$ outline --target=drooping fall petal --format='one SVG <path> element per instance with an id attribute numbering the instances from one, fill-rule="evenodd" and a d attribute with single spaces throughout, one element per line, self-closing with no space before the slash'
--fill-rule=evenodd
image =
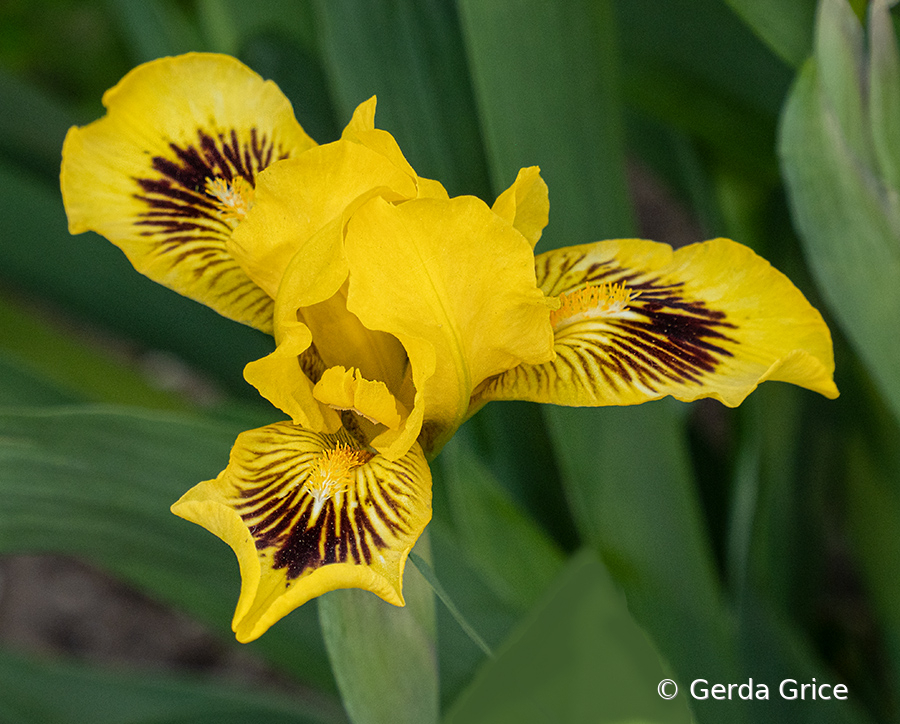
<path id="1" fill-rule="evenodd" d="M 242 587 L 232 626 L 241 642 L 255 640 L 283 616 L 314 597 L 339 588 L 364 588 L 395 605 L 403 605 L 402 578 L 407 555 L 431 517 L 431 473 L 418 445 L 393 463 L 358 447 L 354 439 L 342 431 L 334 435 L 321 435 L 284 421 L 246 432 L 238 436 L 227 468 L 215 479 L 198 484 L 172 506 L 173 513 L 207 528 L 233 548 L 239 562 Z"/>
<path id="2" fill-rule="evenodd" d="M 667 245 L 643 240 L 611 240 L 549 252 L 536 257 L 538 283 L 547 295 L 558 297 L 561 307 L 552 313 L 556 359 L 540 365 L 521 365 L 488 381 L 474 396 L 474 405 L 497 399 L 522 399 L 576 406 L 623 405 L 637 404 L 668 395 L 686 401 L 710 396 L 735 407 L 764 380 L 785 380 L 834 398 L 838 393 L 832 378 L 834 367 L 831 336 L 821 316 L 785 276 L 744 246 L 723 238 L 674 250 Z"/>
<path id="3" fill-rule="evenodd" d="M 272 297 L 250 279 L 225 247 L 234 229 L 252 205 L 256 176 L 274 161 L 295 156 L 315 145 L 295 119 L 289 102 L 273 82 L 266 81 L 235 59 L 224 55 L 193 53 L 154 61 L 135 68 L 103 96 L 108 115 L 84 127 L 71 129 L 64 142 L 61 187 L 72 234 L 95 230 L 121 248 L 138 271 L 184 295 L 210 306 L 225 316 L 271 332 Z"/>

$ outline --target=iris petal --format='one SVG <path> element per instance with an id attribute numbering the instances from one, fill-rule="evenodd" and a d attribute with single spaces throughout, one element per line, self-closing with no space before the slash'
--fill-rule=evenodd
<path id="1" fill-rule="evenodd" d="M 546 294 L 558 297 L 563 307 L 553 314 L 556 359 L 543 365 L 521 365 L 488 381 L 472 400 L 477 406 L 492 399 L 523 399 L 564 405 L 585 406 L 636 404 L 668 395 L 686 401 L 710 396 L 735 407 L 763 380 L 785 380 L 833 398 L 838 394 L 832 378 L 834 366 L 830 333 L 821 317 L 790 281 L 748 248 L 724 238 L 673 250 L 665 244 L 636 240 L 613 240 L 544 253 L 536 258 L 538 283 Z"/>
<path id="2" fill-rule="evenodd" d="M 353 587 L 366 589 L 395 605 L 403 605 L 402 576 L 408 554 L 431 517 L 431 473 L 418 445 L 393 463 L 357 447 L 356 441 L 342 430 L 334 435 L 317 434 L 285 422 L 242 433 L 237 439 L 227 468 L 215 479 L 198 484 L 172 506 L 173 513 L 209 529 L 234 549 L 241 569 L 242 589 L 232 625 L 240 642 L 251 641 L 263 634 L 273 623 L 307 601 L 330 590 Z"/>
<path id="3" fill-rule="evenodd" d="M 514 184 L 498 196 L 492 208 L 494 212 L 509 222 L 530 242 L 533 249 L 539 240 L 549 220 L 549 196 L 548 187 L 541 177 L 537 166 L 520 169 Z"/>
<path id="4" fill-rule="evenodd" d="M 108 115 L 85 127 L 70 129 L 64 144 L 61 185 L 71 233 L 95 230 L 121 248 L 138 271 L 178 292 L 214 308 L 223 315 L 271 332 L 272 298 L 248 277 L 225 247 L 235 227 L 251 204 L 256 175 L 274 161 L 294 156 L 315 145 L 294 118 L 291 105 L 275 85 L 228 56 L 194 53 L 138 66 L 103 96 Z"/>
<path id="5" fill-rule="evenodd" d="M 401 342 L 408 355 L 416 392 L 414 407 L 404 427 L 389 447 L 378 448 L 389 458 L 403 453 L 418 436 L 423 421 L 428 426 L 420 440 L 428 453 L 432 455 L 465 418 L 472 390 L 484 379 L 524 362 L 542 362 L 553 356 L 547 301 L 536 286 L 533 257 L 530 245 L 519 232 L 473 196 L 450 199 L 417 199 L 394 206 L 377 197 L 360 207 L 348 223 L 344 246 L 350 269 L 347 306 L 367 328 L 388 332 Z"/>
<path id="6" fill-rule="evenodd" d="M 314 395 L 317 400 L 335 409 L 355 411 L 373 423 L 384 425 L 390 429 L 395 429 L 400 426 L 402 418 L 408 414 L 383 382 L 364 379 L 357 368 L 348 370 L 341 366 L 326 369 L 314 388 Z"/>
<path id="7" fill-rule="evenodd" d="M 329 255 L 339 253 L 343 219 L 347 218 L 354 208 L 376 192 L 393 199 L 409 198 L 417 193 L 414 175 L 408 175 L 382 154 L 357 143 L 343 140 L 317 147 L 295 159 L 272 166 L 260 176 L 254 207 L 237 230 L 229 249 L 257 283 L 274 297 L 291 260 L 325 226 L 333 226 L 335 246 L 329 249 Z M 305 256 L 318 268 L 327 268 L 330 257 L 313 257 L 306 251 Z"/>

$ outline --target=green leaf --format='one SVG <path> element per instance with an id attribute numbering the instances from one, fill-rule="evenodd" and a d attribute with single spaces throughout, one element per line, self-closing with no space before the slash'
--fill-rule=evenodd
<path id="1" fill-rule="evenodd" d="M 307 50 L 295 39 L 282 32 L 269 31 L 252 36 L 241 47 L 240 58 L 263 77 L 274 81 L 291 102 L 297 119 L 309 135 L 320 143 L 326 143 L 339 138 L 342 124 L 337 121 L 320 58 Z"/>
<path id="2" fill-rule="evenodd" d="M 40 376 L 19 361 L 8 356 L 4 351 L 0 349 L 0 408 L 11 407 L 45 406 L 69 404 L 82 401 L 69 390 L 64 389 Z"/>
<path id="3" fill-rule="evenodd" d="M 681 403 L 666 400 L 634 407 L 613 407 L 589 410 L 548 408 L 547 415 L 576 522 L 584 539 L 596 547 L 617 583 L 625 590 L 632 612 L 673 666 L 681 682 L 689 682 L 696 678 L 720 681 L 737 681 L 739 673 L 732 631 L 722 606 L 721 596 L 693 482 L 684 433 Z M 739 702 L 697 702 L 693 703 L 700 719 L 744 721 Z"/>
<path id="4" fill-rule="evenodd" d="M 780 0 L 724 0 L 772 50 L 787 63 L 794 67 L 799 67 L 812 50 L 816 0 L 794 0 L 787 2 Z"/>
<path id="5" fill-rule="evenodd" d="M 304 700 L 223 685 L 210 684 L 158 674 L 116 673 L 86 666 L 28 658 L 0 649 L 0 721 L 18 724 L 119 724 L 126 721 L 132 724 L 239 724 L 262 721 L 272 724 L 340 724 L 346 721 L 337 703 L 311 697 Z"/>
<path id="6" fill-rule="evenodd" d="M 500 599 L 521 612 L 527 611 L 548 586 L 561 568 L 563 561 L 562 553 L 543 531 L 512 502 L 491 474 L 472 453 L 467 430 L 461 430 L 442 451 L 439 460 L 443 465 L 442 483 L 451 508 L 454 525 L 471 563 L 478 569 Z"/>
<path id="7" fill-rule="evenodd" d="M 815 44 L 815 61 L 819 71 L 819 80 L 824 106 L 834 115 L 845 143 L 856 157 L 869 168 L 873 168 L 874 160 L 869 129 L 865 113 L 864 98 L 865 94 L 864 81 L 866 70 L 865 40 L 862 26 L 846 0 L 821 0 L 817 18 Z"/>
<path id="8" fill-rule="evenodd" d="M 132 368 L 116 362 L 90 345 L 52 328 L 47 323 L 42 323 L 27 311 L 0 296 L 0 350 L 4 355 L 16 358 L 18 362 L 43 377 L 57 388 L 70 391 L 72 398 L 85 401 L 119 403 L 164 409 L 185 410 L 189 406 L 182 400 L 153 386 Z"/>
<path id="9" fill-rule="evenodd" d="M 0 552 L 54 552 L 86 558 L 153 596 L 190 613 L 230 639 L 229 625 L 238 594 L 239 575 L 233 555 L 220 541 L 203 530 L 172 515 L 168 507 L 195 483 L 214 477 L 227 463 L 229 450 L 239 430 L 238 426 L 213 423 L 191 416 L 97 406 L 24 412 L 0 411 Z M 294 612 L 253 646 L 275 663 L 316 686 L 333 687 L 313 605 Z"/>
<path id="10" fill-rule="evenodd" d="M 450 615 L 456 620 L 460 627 L 475 645 L 479 647 L 486 656 L 492 657 L 493 653 L 490 647 L 463 615 L 437 577 L 429 564 L 416 553 L 410 552 L 409 560 L 422 575 Z"/>
<path id="11" fill-rule="evenodd" d="M 616 18 L 621 29 L 617 42 L 621 49 L 622 96 L 630 112 L 662 123 L 669 132 L 676 130 L 689 135 L 696 142 L 707 167 L 725 166 L 741 177 L 772 184 L 777 181 L 777 163 L 773 151 L 777 116 L 792 79 L 791 69 L 774 56 L 745 23 L 720 0 L 619 0 L 616 4 Z M 632 132 L 628 138 L 634 152 L 643 156 L 647 139 Z M 793 0 L 785 6 L 808 0 Z M 714 228 L 709 233 L 720 234 L 721 230 Z"/>
<path id="12" fill-rule="evenodd" d="M 433 590 L 414 566 L 407 566 L 404 573 L 405 608 L 392 606 L 369 592 L 357 589 L 338 590 L 327 593 L 318 600 L 322 631 L 345 707 L 353 724 L 437 724 L 439 709 L 439 694 L 436 651 L 436 628 Z M 421 537 L 416 546 L 417 553 L 426 553 L 429 538 Z"/>
<path id="13" fill-rule="evenodd" d="M 429 525 L 428 532 L 434 551 L 434 570 L 438 571 L 440 582 L 464 618 L 492 650 L 496 650 L 521 618 L 523 612 L 508 605 L 493 592 L 491 582 L 485 580 L 481 571 L 469 557 L 466 550 L 459 541 L 455 532 L 446 521 L 439 495 L 447 488 L 436 480 L 434 518 Z M 439 668 L 442 703 L 446 705 L 453 701 L 468 684 L 485 658 L 484 652 L 475 644 L 446 607 L 437 606 Z"/>
<path id="14" fill-rule="evenodd" d="M 511 184 L 521 166 L 539 165 L 550 190 L 552 220 L 541 243 L 542 248 L 554 248 L 628 233 L 633 228 L 624 175 L 623 132 L 617 86 L 617 62 L 611 3 L 582 0 L 493 0 L 462 0 L 458 3 L 495 193 Z"/>
<path id="15" fill-rule="evenodd" d="M 62 142 L 69 127 L 75 123 L 74 117 L 53 99 L 38 88 L 10 74 L 0 67 L 0 149 L 8 157 L 37 172 L 42 172 L 50 176 L 58 175 Z"/>
<path id="16" fill-rule="evenodd" d="M 297 41 L 306 49 L 312 51 L 315 47 L 313 13 L 311 7 L 311 0 L 211 0 L 203 0 L 211 6 L 221 6 L 222 10 L 229 18 L 242 43 L 260 34 L 275 33 Z"/>
<path id="17" fill-rule="evenodd" d="M 808 552 L 803 544 L 809 534 L 800 522 L 803 518 L 805 500 L 801 482 L 806 453 L 814 454 L 817 446 L 809 429 L 804 429 L 801 407 L 803 391 L 787 385 L 764 385 L 741 405 L 741 434 L 737 442 L 736 481 L 729 528 L 729 579 L 739 606 L 748 588 L 763 592 L 775 609 L 786 613 L 795 607 L 800 571 L 806 564 Z"/>
<path id="18" fill-rule="evenodd" d="M 783 112 L 779 149 L 792 211 L 803 242 L 809 264 L 824 298 L 900 421 L 900 337 L 895 332 L 900 301 L 900 203 L 897 189 L 888 185 L 871 164 L 870 132 L 857 124 L 864 113 L 858 106 L 863 90 L 847 88 L 854 78 L 838 68 L 840 60 L 852 55 L 846 33 L 820 31 L 816 57 L 804 67 Z M 857 21 L 848 8 L 839 11 L 838 0 L 830 0 L 823 7 L 822 22 L 845 29 Z M 828 20 L 830 12 L 840 12 L 843 21 Z"/>
<path id="19" fill-rule="evenodd" d="M 639 66 L 625 74 L 627 80 L 623 93 L 629 106 L 650 117 L 660 119 L 668 129 L 677 129 L 697 139 L 702 146 L 713 150 L 716 162 L 738 169 L 752 180 L 771 183 L 776 175 L 777 167 L 772 151 L 775 135 L 774 116 L 768 117 L 728 96 L 715 92 L 698 80 L 673 72 L 667 68 Z M 643 139 L 634 142 L 640 150 Z"/>
<path id="20" fill-rule="evenodd" d="M 484 3 L 462 0 L 460 8 L 494 179 L 511 178 L 518 166 L 538 162 L 551 190 L 551 223 L 544 235 L 551 245 L 583 243 L 597 238 L 629 234 L 633 225 L 625 192 L 620 103 L 616 89 L 615 31 L 610 5 L 575 2 Z M 720 603 L 708 542 L 705 538 L 680 427 L 683 421 L 670 405 L 657 404 L 627 409 L 581 410 L 544 408 L 572 512 L 583 538 L 596 547 L 629 598 L 629 605 L 686 682 L 696 675 L 732 680 L 737 672 L 732 641 Z M 717 701 L 710 717 L 742 721 L 740 707 Z"/>
<path id="21" fill-rule="evenodd" d="M 792 77 L 791 69 L 774 56 L 747 25 L 721 0 L 669 0 L 662 4 L 654 0 L 619 0 L 616 4 L 616 14 L 621 26 L 620 40 L 623 76 L 649 67 L 667 73 L 673 82 L 679 81 L 688 91 L 704 89 L 721 99 L 743 107 L 755 115 L 775 116 Z M 791 0 L 793 4 L 809 0 Z"/>
<path id="22" fill-rule="evenodd" d="M 467 76 L 461 37 L 453 3 L 439 2 L 417 3 L 410 0 L 387 3 L 362 3 L 351 0 L 319 0 L 315 3 L 323 59 L 330 78 L 339 115 L 346 121 L 357 104 L 377 93 L 378 97 L 377 125 L 391 132 L 418 173 L 441 181 L 452 195 L 464 193 L 482 195 L 487 191 L 487 179 L 472 93 Z"/>
<path id="23" fill-rule="evenodd" d="M 179 5 L 158 0 L 106 0 L 106 3 L 118 22 L 121 33 L 125 40 L 135 64 L 149 61 L 161 57 L 206 49 L 201 43 L 197 30 L 180 11 Z"/>
<path id="24" fill-rule="evenodd" d="M 239 32 L 235 18 L 231 13 L 231 6 L 228 0 L 198 0 L 197 7 L 200 27 L 209 49 L 213 52 L 236 55 L 239 45 Z"/>
<path id="25" fill-rule="evenodd" d="M 468 690 L 462 695 L 444 720 L 445 724 L 525 724 L 626 722 L 685 723 L 692 721 L 685 693 L 668 702 L 656 693 L 660 680 L 671 677 L 648 639 L 631 617 L 624 600 L 595 554 L 586 551 L 572 558 L 550 591 L 505 644 L 495 660 L 487 661 Z"/>
<path id="26" fill-rule="evenodd" d="M 505 401 L 488 405 L 477 413 L 458 434 L 465 434 L 477 458 L 482 461 L 513 503 L 528 515 L 560 545 L 571 550 L 579 545 L 567 507 L 556 463 L 554 450 L 548 436 L 540 404 L 521 401 Z"/>
<path id="27" fill-rule="evenodd" d="M 886 0 L 874 0 L 870 6 L 869 110 L 875 151 L 882 175 L 887 185 L 894 189 L 900 189 L 900 56 L 893 24 Z"/>
<path id="28" fill-rule="evenodd" d="M 843 467 L 843 439 L 836 435 L 829 413 L 843 404 L 820 400 L 806 391 L 792 386 L 772 384 L 759 389 L 740 407 L 741 433 L 736 442 L 735 487 L 728 530 L 729 575 L 743 676 L 768 685 L 770 700 L 745 703 L 751 720 L 774 724 L 808 724 L 867 721 L 859 709 L 870 693 L 863 691 L 862 682 L 879 678 L 880 664 L 876 662 L 831 670 L 814 644 L 821 645 L 816 633 L 823 617 L 818 603 L 831 577 L 822 553 L 834 531 L 833 521 L 820 522 L 821 508 L 833 499 L 838 480 L 832 471 Z M 777 692 L 778 683 L 788 678 L 806 684 L 814 678 L 820 683 L 848 685 L 852 702 L 784 700 Z M 847 682 L 842 675 L 855 677 Z"/>
<path id="29" fill-rule="evenodd" d="M 869 594 L 884 633 L 886 655 L 888 662 L 885 671 L 893 697 L 900 693 L 900 590 L 897 585 L 896 562 L 900 557 L 900 449 L 896 441 L 900 438 L 900 427 L 890 419 L 878 404 L 873 401 L 867 423 L 861 427 L 854 425 L 847 444 L 849 530 L 858 558 L 865 587 Z"/>
<path id="30" fill-rule="evenodd" d="M 787 700 L 781 697 L 778 689 L 781 682 L 789 679 L 796 683 L 798 689 L 804 684 L 846 684 L 839 675 L 823 666 L 810 645 L 788 621 L 760 597 L 753 595 L 744 600 L 739 613 L 738 634 L 744 668 L 755 683 L 765 683 L 769 690 L 769 699 L 740 702 L 748 715 L 748 720 L 768 724 L 874 724 L 874 720 L 864 715 L 861 708 L 861 692 L 850 684 L 848 700 L 811 700 L 808 688 L 806 699 Z M 746 675 L 741 683 L 748 681 Z"/>

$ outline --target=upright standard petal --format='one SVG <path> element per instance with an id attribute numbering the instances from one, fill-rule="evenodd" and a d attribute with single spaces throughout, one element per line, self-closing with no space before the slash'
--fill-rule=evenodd
<path id="1" fill-rule="evenodd" d="M 548 303 L 536 285 L 533 258 L 529 242 L 514 228 L 474 196 L 451 199 L 416 199 L 395 206 L 378 197 L 361 206 L 346 225 L 345 249 L 350 269 L 347 306 L 367 328 L 385 332 L 400 340 L 409 358 L 415 392 L 414 407 L 405 426 L 372 443 L 389 458 L 402 454 L 418 436 L 428 454 L 434 454 L 466 417 L 471 392 L 484 379 L 520 364 L 545 362 L 553 356 Z"/>
<path id="2" fill-rule="evenodd" d="M 537 166 L 521 168 L 514 183 L 495 200 L 492 210 L 511 224 L 535 247 L 549 221 L 549 192 Z"/>
<path id="3" fill-rule="evenodd" d="M 280 163 L 260 174 L 255 206 L 235 233 L 229 247 L 257 284 L 277 297 L 274 319 L 277 348 L 272 354 L 247 366 L 244 377 L 297 423 L 321 432 L 333 432 L 339 423 L 334 410 L 352 410 L 374 424 L 397 420 L 392 410 L 402 410 L 401 424 L 389 425 L 389 431 L 406 422 L 412 399 L 406 351 L 394 336 L 366 327 L 346 306 L 346 282 L 349 270 L 344 252 L 344 226 L 358 208 L 376 196 L 394 204 L 425 195 L 446 199 L 446 191 L 437 183 L 418 179 L 390 134 L 374 128 L 374 98 L 358 107 L 341 140 L 309 151 L 297 159 Z M 354 393 L 333 387 L 333 374 L 320 384 L 320 375 L 327 370 L 354 371 Z M 373 438 L 384 432 L 374 428 L 367 431 Z M 406 436 L 407 447 L 415 438 L 415 432 Z"/>
<path id="4" fill-rule="evenodd" d="M 366 328 L 346 307 L 346 281 L 350 270 L 343 249 L 343 218 L 340 214 L 312 237 L 298 244 L 293 258 L 283 275 L 275 306 L 275 333 L 277 348 L 269 355 L 248 364 L 244 371 L 245 378 L 267 399 L 291 417 L 295 423 L 319 432 L 334 432 L 341 424 L 340 417 L 321 394 L 318 400 L 313 391 L 324 372 L 330 368 L 357 369 L 366 380 L 385 382 L 392 394 L 399 393 L 406 376 L 407 356 L 399 341 L 387 334 Z M 290 221 L 283 226 L 296 226 L 296 222 Z M 259 209 L 264 212 L 265 205 L 261 203 Z M 282 236 L 276 228 L 276 237 Z"/>
<path id="5" fill-rule="evenodd" d="M 404 456 L 391 462 L 360 448 L 349 434 L 321 435 L 285 422 L 242 433 L 237 439 L 227 468 L 215 479 L 198 484 L 171 507 L 174 514 L 201 525 L 230 545 L 238 558 L 242 582 L 241 591 L 232 626 L 241 643 L 255 640 L 284 615 L 320 594 L 340 588 L 362 588 L 395 605 L 403 605 L 402 578 L 408 553 L 431 517 L 431 474 L 420 448 L 416 445 Z"/>
<path id="6" fill-rule="evenodd" d="M 333 237 L 328 249 L 331 254 L 339 253 L 343 222 L 357 205 L 378 192 L 394 200 L 414 197 L 417 192 L 415 177 L 402 171 L 385 156 L 357 143 L 340 140 L 311 150 L 297 158 L 277 164 L 260 174 L 253 208 L 227 246 L 258 285 L 275 298 L 289 263 L 299 253 L 303 253 L 309 264 L 317 269 L 327 266 L 332 261 L 312 256 L 304 249 L 311 238 L 331 224 Z"/>
<path id="7" fill-rule="evenodd" d="M 315 145 L 294 118 L 291 105 L 277 87 L 229 56 L 193 53 L 140 65 L 103 96 L 108 115 L 86 127 L 69 129 L 63 148 L 61 188 L 72 234 L 95 230 L 121 248 L 138 271 L 178 292 L 203 303 L 230 318 L 271 332 L 272 297 L 250 279 L 225 247 L 234 229 L 252 205 L 257 174 L 276 160 L 293 157 Z"/>
<path id="8" fill-rule="evenodd" d="M 831 336 L 822 318 L 790 281 L 747 247 L 723 238 L 672 250 L 668 245 L 642 240 L 612 240 L 553 251 L 536 257 L 538 283 L 546 294 L 557 298 L 560 306 L 552 315 L 556 359 L 542 365 L 521 365 L 487 381 L 472 399 L 475 406 L 494 399 L 521 399 L 576 406 L 631 405 L 670 395 L 684 402 L 709 396 L 735 407 L 765 379 L 792 382 L 834 399 L 838 393 L 832 378 L 834 369 Z"/>

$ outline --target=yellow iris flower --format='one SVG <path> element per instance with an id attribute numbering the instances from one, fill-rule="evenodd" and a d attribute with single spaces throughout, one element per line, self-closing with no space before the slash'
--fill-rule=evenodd
<path id="1" fill-rule="evenodd" d="M 107 116 L 83 128 L 71 128 L 64 145 L 61 185 L 72 234 L 91 229 L 108 237 L 145 275 L 230 317 L 274 334 L 276 350 L 246 367 L 245 378 L 292 419 L 240 434 L 224 472 L 188 491 L 171 510 L 215 533 L 235 550 L 243 584 L 233 623 L 239 641 L 252 641 L 294 608 L 329 590 L 358 586 L 400 606 L 406 557 L 431 516 L 431 478 L 428 462 L 467 418 L 491 399 L 521 399 L 565 405 L 626 405 L 670 395 L 684 401 L 710 396 L 735 407 L 764 379 L 787 381 L 835 398 L 831 336 L 821 317 L 789 280 L 747 248 L 723 238 L 678 249 L 641 239 L 604 241 L 533 255 L 549 214 L 548 192 L 537 168 L 526 168 L 491 207 L 473 197 L 450 198 L 438 182 L 416 176 L 391 135 L 374 127 L 375 99 L 360 104 L 339 140 L 320 147 L 305 134 L 278 88 L 226 55 L 192 54 L 142 64 L 104 96 Z"/>

